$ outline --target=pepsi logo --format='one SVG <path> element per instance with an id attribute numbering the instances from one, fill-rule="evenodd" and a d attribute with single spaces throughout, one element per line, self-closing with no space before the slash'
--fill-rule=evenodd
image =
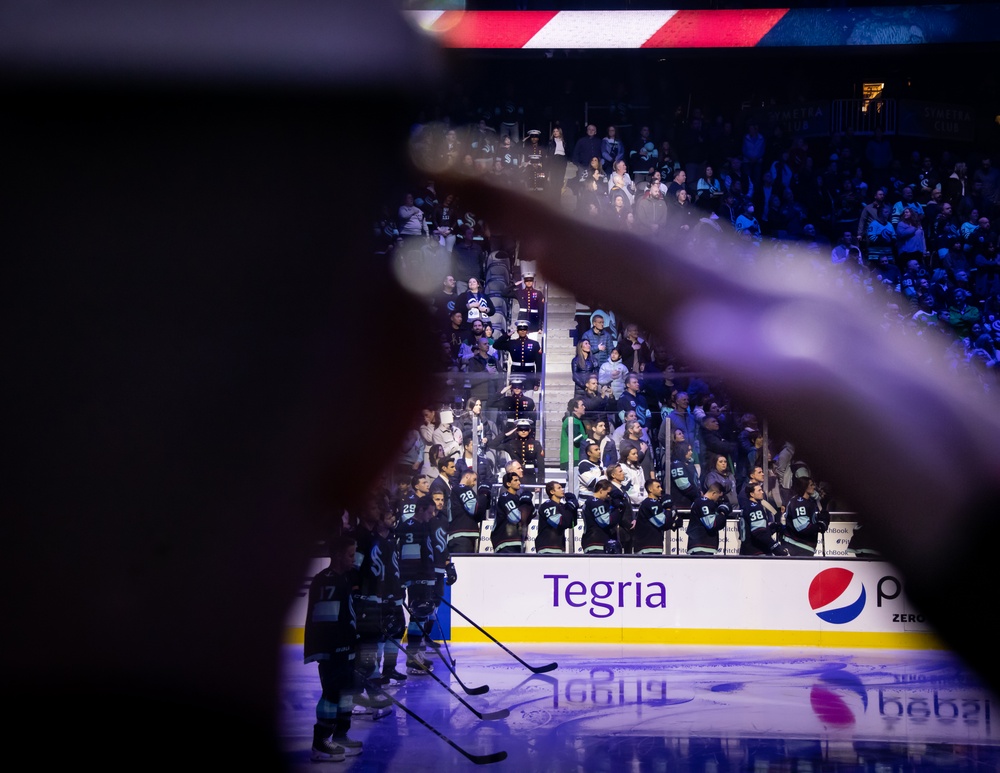
<path id="1" fill-rule="evenodd" d="M 868 704 L 868 695 L 860 677 L 852 673 L 842 664 L 830 664 L 810 690 L 810 705 L 816 717 L 828 728 L 849 728 L 855 725 L 857 716 L 866 713 Z"/>
<path id="2" fill-rule="evenodd" d="M 815 714 L 824 725 L 835 727 L 849 727 L 855 724 L 855 716 L 848 702 L 835 692 L 819 685 L 813 685 L 810 694 L 810 705 Z"/>
<path id="3" fill-rule="evenodd" d="M 861 614 L 866 602 L 866 591 L 863 584 L 853 571 L 842 568 L 831 568 L 822 571 L 814 577 L 809 587 L 808 595 L 810 606 L 820 619 L 833 624 L 841 625 L 853 621 Z"/>

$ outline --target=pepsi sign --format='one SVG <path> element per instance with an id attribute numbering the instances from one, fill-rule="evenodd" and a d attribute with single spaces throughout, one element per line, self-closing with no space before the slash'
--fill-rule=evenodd
<path id="1" fill-rule="evenodd" d="M 821 571 L 813 579 L 809 586 L 808 597 L 810 606 L 820 619 L 831 624 L 842 625 L 855 620 L 864 609 L 867 597 L 865 586 L 852 570 L 836 567 Z"/>

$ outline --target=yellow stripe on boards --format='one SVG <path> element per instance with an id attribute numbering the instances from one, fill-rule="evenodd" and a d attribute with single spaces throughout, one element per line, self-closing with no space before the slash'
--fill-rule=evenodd
<path id="1" fill-rule="evenodd" d="M 766 646 L 774 647 L 793 646 L 930 650 L 943 650 L 948 648 L 933 634 L 921 632 L 778 631 L 768 630 L 684 629 L 652 628 L 631 629 L 609 628 L 554 628 L 498 627 L 490 629 L 490 633 L 505 644 L 521 642 L 525 643 L 644 644 Z M 485 642 L 490 640 L 473 628 L 454 626 L 450 640 L 454 642 Z M 284 644 L 300 644 L 304 643 L 304 628 L 290 627 L 285 630 Z"/>
<path id="2" fill-rule="evenodd" d="M 934 635 L 922 632 L 898 632 L 799 631 L 649 628 L 633 629 L 607 628 L 544 628 L 499 627 L 489 629 L 490 633 L 505 644 L 516 642 L 534 643 L 661 644 L 758 646 L 810 646 L 844 648 L 924 649 L 946 649 L 945 645 Z M 451 640 L 457 642 L 481 642 L 489 640 L 474 628 L 453 626 Z"/>

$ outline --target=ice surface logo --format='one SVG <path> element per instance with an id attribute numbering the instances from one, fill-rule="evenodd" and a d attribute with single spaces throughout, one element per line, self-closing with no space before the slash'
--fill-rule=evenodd
<path id="1" fill-rule="evenodd" d="M 856 619 L 864 608 L 866 601 L 866 591 L 864 586 L 851 570 L 840 568 L 831 568 L 822 571 L 813 578 L 808 593 L 810 606 L 823 621 L 838 625 L 848 623 Z"/>

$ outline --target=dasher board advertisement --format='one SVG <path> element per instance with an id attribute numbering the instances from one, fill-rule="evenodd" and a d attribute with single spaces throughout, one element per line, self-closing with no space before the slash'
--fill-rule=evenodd
<path id="1" fill-rule="evenodd" d="M 903 581 L 895 568 L 884 562 L 860 560 L 708 557 L 471 555 L 454 557 L 460 581 L 449 589 L 453 604 L 502 641 L 535 641 L 836 646 L 850 646 L 928 649 L 941 647 L 922 614 L 906 599 Z M 452 637 L 457 641 L 479 641 L 483 635 L 456 616 L 452 618 Z"/>

